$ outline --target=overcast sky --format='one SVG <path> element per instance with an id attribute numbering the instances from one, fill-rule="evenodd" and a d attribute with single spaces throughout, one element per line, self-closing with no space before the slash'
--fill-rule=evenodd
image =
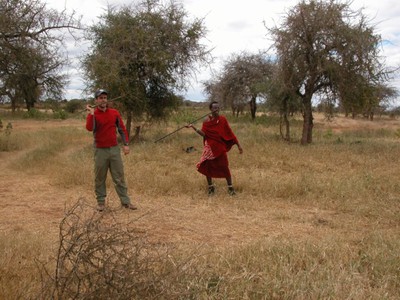
<path id="1" fill-rule="evenodd" d="M 231 55 L 245 51 L 253 53 L 266 49 L 271 45 L 264 23 L 268 26 L 279 25 L 286 12 L 300 1 L 294 0 L 248 0 L 244 1 L 224 0 L 180 0 L 191 18 L 204 18 L 204 24 L 208 31 L 207 39 L 201 42 L 214 49 L 212 53 L 216 59 L 212 69 L 218 72 L 220 64 Z M 351 6 L 353 10 L 364 8 L 363 12 L 371 21 L 375 25 L 376 33 L 381 35 L 383 42 L 382 53 L 388 66 L 400 66 L 400 5 L 398 0 L 353 0 Z M 83 22 L 88 25 L 98 22 L 99 16 L 105 12 L 108 2 L 115 6 L 136 2 L 137 1 L 115 0 L 44 0 L 50 8 L 55 8 L 59 11 L 65 9 L 70 13 L 74 10 L 79 15 L 83 15 Z M 76 98 L 84 98 L 91 95 L 83 94 L 84 84 L 77 60 L 75 60 L 74 68 L 69 71 L 71 82 L 67 88 L 65 97 L 69 99 Z M 191 86 L 185 95 L 186 100 L 202 101 L 206 98 L 202 93 L 201 82 L 210 78 L 212 70 L 204 68 L 191 82 Z M 70 44 L 67 49 L 71 58 L 84 54 L 85 44 L 75 45 Z M 400 77 L 389 83 L 400 90 Z"/>

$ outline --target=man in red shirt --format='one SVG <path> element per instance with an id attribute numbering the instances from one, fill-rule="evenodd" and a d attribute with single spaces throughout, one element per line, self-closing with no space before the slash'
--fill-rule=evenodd
<path id="1" fill-rule="evenodd" d="M 195 128 L 191 123 L 187 127 L 193 128 L 203 139 L 204 149 L 200 161 L 197 165 L 197 168 L 199 172 L 206 176 L 208 184 L 208 194 L 211 196 L 216 191 L 211 178 L 226 178 L 228 186 L 228 193 L 231 195 L 235 195 L 235 191 L 232 185 L 232 181 L 227 154 L 231 147 L 236 144 L 239 150 L 240 154 L 242 154 L 243 150 L 237 138 L 231 129 L 227 120 L 224 116 L 219 115 L 219 103 L 214 101 L 210 103 L 209 108 L 211 112 L 211 116 L 208 116 L 203 123 L 201 130 Z"/>
<path id="2" fill-rule="evenodd" d="M 138 208 L 131 203 L 129 196 L 127 194 L 127 186 L 125 181 L 123 164 L 117 138 L 117 130 L 120 135 L 123 142 L 123 151 L 126 156 L 130 152 L 128 134 L 119 112 L 115 109 L 107 107 L 107 90 L 100 89 L 95 92 L 95 101 L 96 107 L 94 108 L 88 105 L 86 108 L 89 113 L 86 119 L 86 129 L 93 132 L 94 140 L 95 182 L 95 192 L 98 205 L 97 210 L 103 211 L 105 207 L 106 189 L 106 181 L 108 170 L 110 170 L 115 189 L 120 199 L 122 206 L 128 209 L 134 210 Z"/>

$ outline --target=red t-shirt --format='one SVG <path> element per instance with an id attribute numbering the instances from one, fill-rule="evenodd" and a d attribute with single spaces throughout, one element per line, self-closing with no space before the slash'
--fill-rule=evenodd
<path id="1" fill-rule="evenodd" d="M 93 131 L 94 139 L 96 148 L 107 148 L 119 145 L 118 144 L 117 137 L 117 130 L 121 137 L 124 144 L 128 144 L 129 140 L 127 131 L 119 112 L 115 109 L 107 108 L 104 112 L 96 107 L 94 115 L 90 114 L 87 115 L 86 124 L 86 129 L 89 131 Z"/>

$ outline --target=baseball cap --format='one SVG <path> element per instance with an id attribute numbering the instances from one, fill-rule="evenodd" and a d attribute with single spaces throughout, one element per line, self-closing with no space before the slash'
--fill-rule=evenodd
<path id="1" fill-rule="evenodd" d="M 99 97 L 101 94 L 106 94 L 107 96 L 108 92 L 106 90 L 102 89 L 98 89 L 95 93 L 95 98 Z"/>

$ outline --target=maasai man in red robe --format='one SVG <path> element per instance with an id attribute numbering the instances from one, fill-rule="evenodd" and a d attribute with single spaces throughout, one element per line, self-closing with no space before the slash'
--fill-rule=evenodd
<path id="1" fill-rule="evenodd" d="M 197 129 L 191 124 L 186 126 L 194 129 L 197 133 L 203 137 L 204 149 L 200 160 L 197 166 L 199 172 L 206 176 L 208 185 L 208 193 L 210 196 L 214 194 L 215 190 L 213 183 L 212 178 L 225 178 L 228 185 L 228 193 L 231 195 L 235 195 L 235 191 L 232 185 L 232 181 L 227 154 L 231 147 L 236 144 L 239 150 L 240 154 L 242 154 L 243 150 L 225 117 L 219 115 L 219 103 L 214 101 L 210 103 L 209 107 L 211 112 L 211 116 L 208 116 L 203 123 L 201 130 Z"/>

